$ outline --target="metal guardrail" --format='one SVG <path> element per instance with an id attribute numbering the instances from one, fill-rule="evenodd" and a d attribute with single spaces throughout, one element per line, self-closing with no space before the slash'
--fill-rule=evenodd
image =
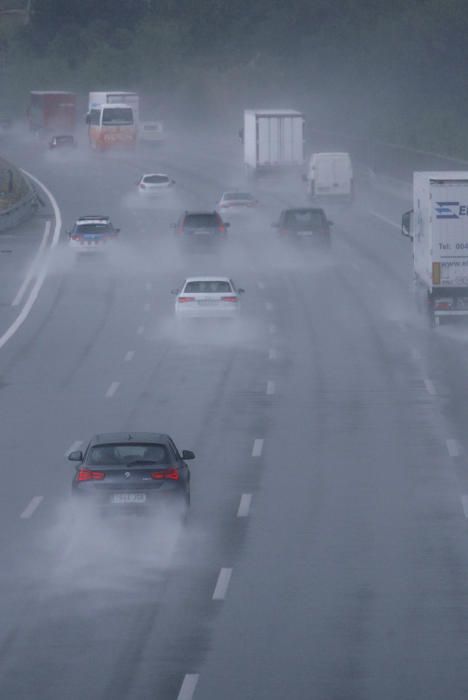
<path id="1" fill-rule="evenodd" d="M 40 200 L 34 188 L 25 176 L 25 181 L 28 188 L 28 192 L 23 198 L 7 209 L 0 211 L 0 232 L 13 228 L 32 217 L 36 212 L 39 206 Z"/>

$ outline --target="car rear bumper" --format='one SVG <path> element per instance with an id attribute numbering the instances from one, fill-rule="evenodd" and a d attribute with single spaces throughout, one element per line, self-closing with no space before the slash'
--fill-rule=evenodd
<path id="1" fill-rule="evenodd" d="M 187 508 L 189 503 L 188 491 L 184 488 L 166 489 L 130 490 L 126 491 L 122 490 L 103 489 L 98 492 L 74 487 L 72 491 L 73 498 L 76 505 L 107 513 L 117 513 L 137 512 L 141 513 L 157 511 L 161 509 L 178 510 L 183 510 Z"/>

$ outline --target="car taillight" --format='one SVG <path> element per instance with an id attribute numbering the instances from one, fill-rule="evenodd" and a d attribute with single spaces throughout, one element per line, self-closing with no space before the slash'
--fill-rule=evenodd
<path id="1" fill-rule="evenodd" d="M 140 183 L 139 187 L 142 189 L 146 189 L 146 185 L 142 183 Z"/>
<path id="2" fill-rule="evenodd" d="M 194 297 L 184 296 L 179 296 L 177 299 L 178 302 L 183 303 L 196 301 Z"/>
<path id="3" fill-rule="evenodd" d="M 221 297 L 222 301 L 233 302 L 238 302 L 238 297 L 234 296 L 224 296 L 226 297 Z"/>
<path id="4" fill-rule="evenodd" d="M 78 235 L 73 235 L 71 236 L 72 240 L 78 241 L 79 239 L 80 241 L 80 236 Z"/>
<path id="5" fill-rule="evenodd" d="M 95 471 L 87 469 L 79 469 L 77 477 L 77 481 L 82 482 L 92 480 L 103 480 L 105 477 L 105 473 L 101 471 Z"/>
<path id="6" fill-rule="evenodd" d="M 168 468 L 163 470 L 155 471 L 151 473 L 151 478 L 155 480 L 165 480 L 167 479 L 177 481 L 181 478 L 180 477 L 178 469 L 171 467 L 173 468 Z"/>
<path id="7" fill-rule="evenodd" d="M 225 228 L 224 224 L 222 224 L 218 226 L 218 232 L 221 233 L 225 233 Z"/>
<path id="8" fill-rule="evenodd" d="M 452 307 L 453 303 L 451 299 L 439 299 L 441 300 L 436 300 L 434 305 L 436 310 L 450 310 Z"/>

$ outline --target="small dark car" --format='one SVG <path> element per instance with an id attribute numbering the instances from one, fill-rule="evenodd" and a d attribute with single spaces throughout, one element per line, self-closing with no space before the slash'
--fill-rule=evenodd
<path id="1" fill-rule="evenodd" d="M 71 452 L 68 456 L 69 460 L 77 462 L 76 471 L 72 483 L 72 494 L 80 503 L 89 503 L 104 510 L 152 512 L 163 503 L 170 504 L 184 513 L 190 504 L 190 471 L 185 461 L 196 458 L 193 452 L 185 450 L 180 454 L 170 436 L 166 434 L 136 432 L 138 433 L 111 433 L 95 435 L 90 441 L 84 453 L 80 451 Z"/>
<path id="2" fill-rule="evenodd" d="M 49 142 L 49 149 L 73 148 L 76 147 L 76 142 L 73 135 L 69 134 L 62 135 L 57 135 L 52 137 Z"/>
<path id="3" fill-rule="evenodd" d="M 224 222 L 218 212 L 214 211 L 210 212 L 190 212 L 186 211 L 174 226 L 176 233 L 182 243 L 197 246 L 205 244 L 215 244 L 220 243 L 226 240 L 227 229 L 231 225 L 227 222 Z"/>
<path id="4" fill-rule="evenodd" d="M 323 209 L 319 208 L 295 208 L 283 210 L 280 215 L 278 223 L 272 224 L 273 227 L 278 229 L 281 238 L 293 241 L 299 243 L 311 243 L 324 248 L 328 248 L 331 244 L 330 235 L 330 229 L 332 222 L 328 220 Z"/>

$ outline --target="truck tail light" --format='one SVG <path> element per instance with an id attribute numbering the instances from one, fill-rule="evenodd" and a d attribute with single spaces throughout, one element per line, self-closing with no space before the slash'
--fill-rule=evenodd
<path id="1" fill-rule="evenodd" d="M 432 280 L 433 284 L 439 285 L 440 284 L 441 276 L 441 267 L 440 262 L 433 262 L 432 265 Z"/>

